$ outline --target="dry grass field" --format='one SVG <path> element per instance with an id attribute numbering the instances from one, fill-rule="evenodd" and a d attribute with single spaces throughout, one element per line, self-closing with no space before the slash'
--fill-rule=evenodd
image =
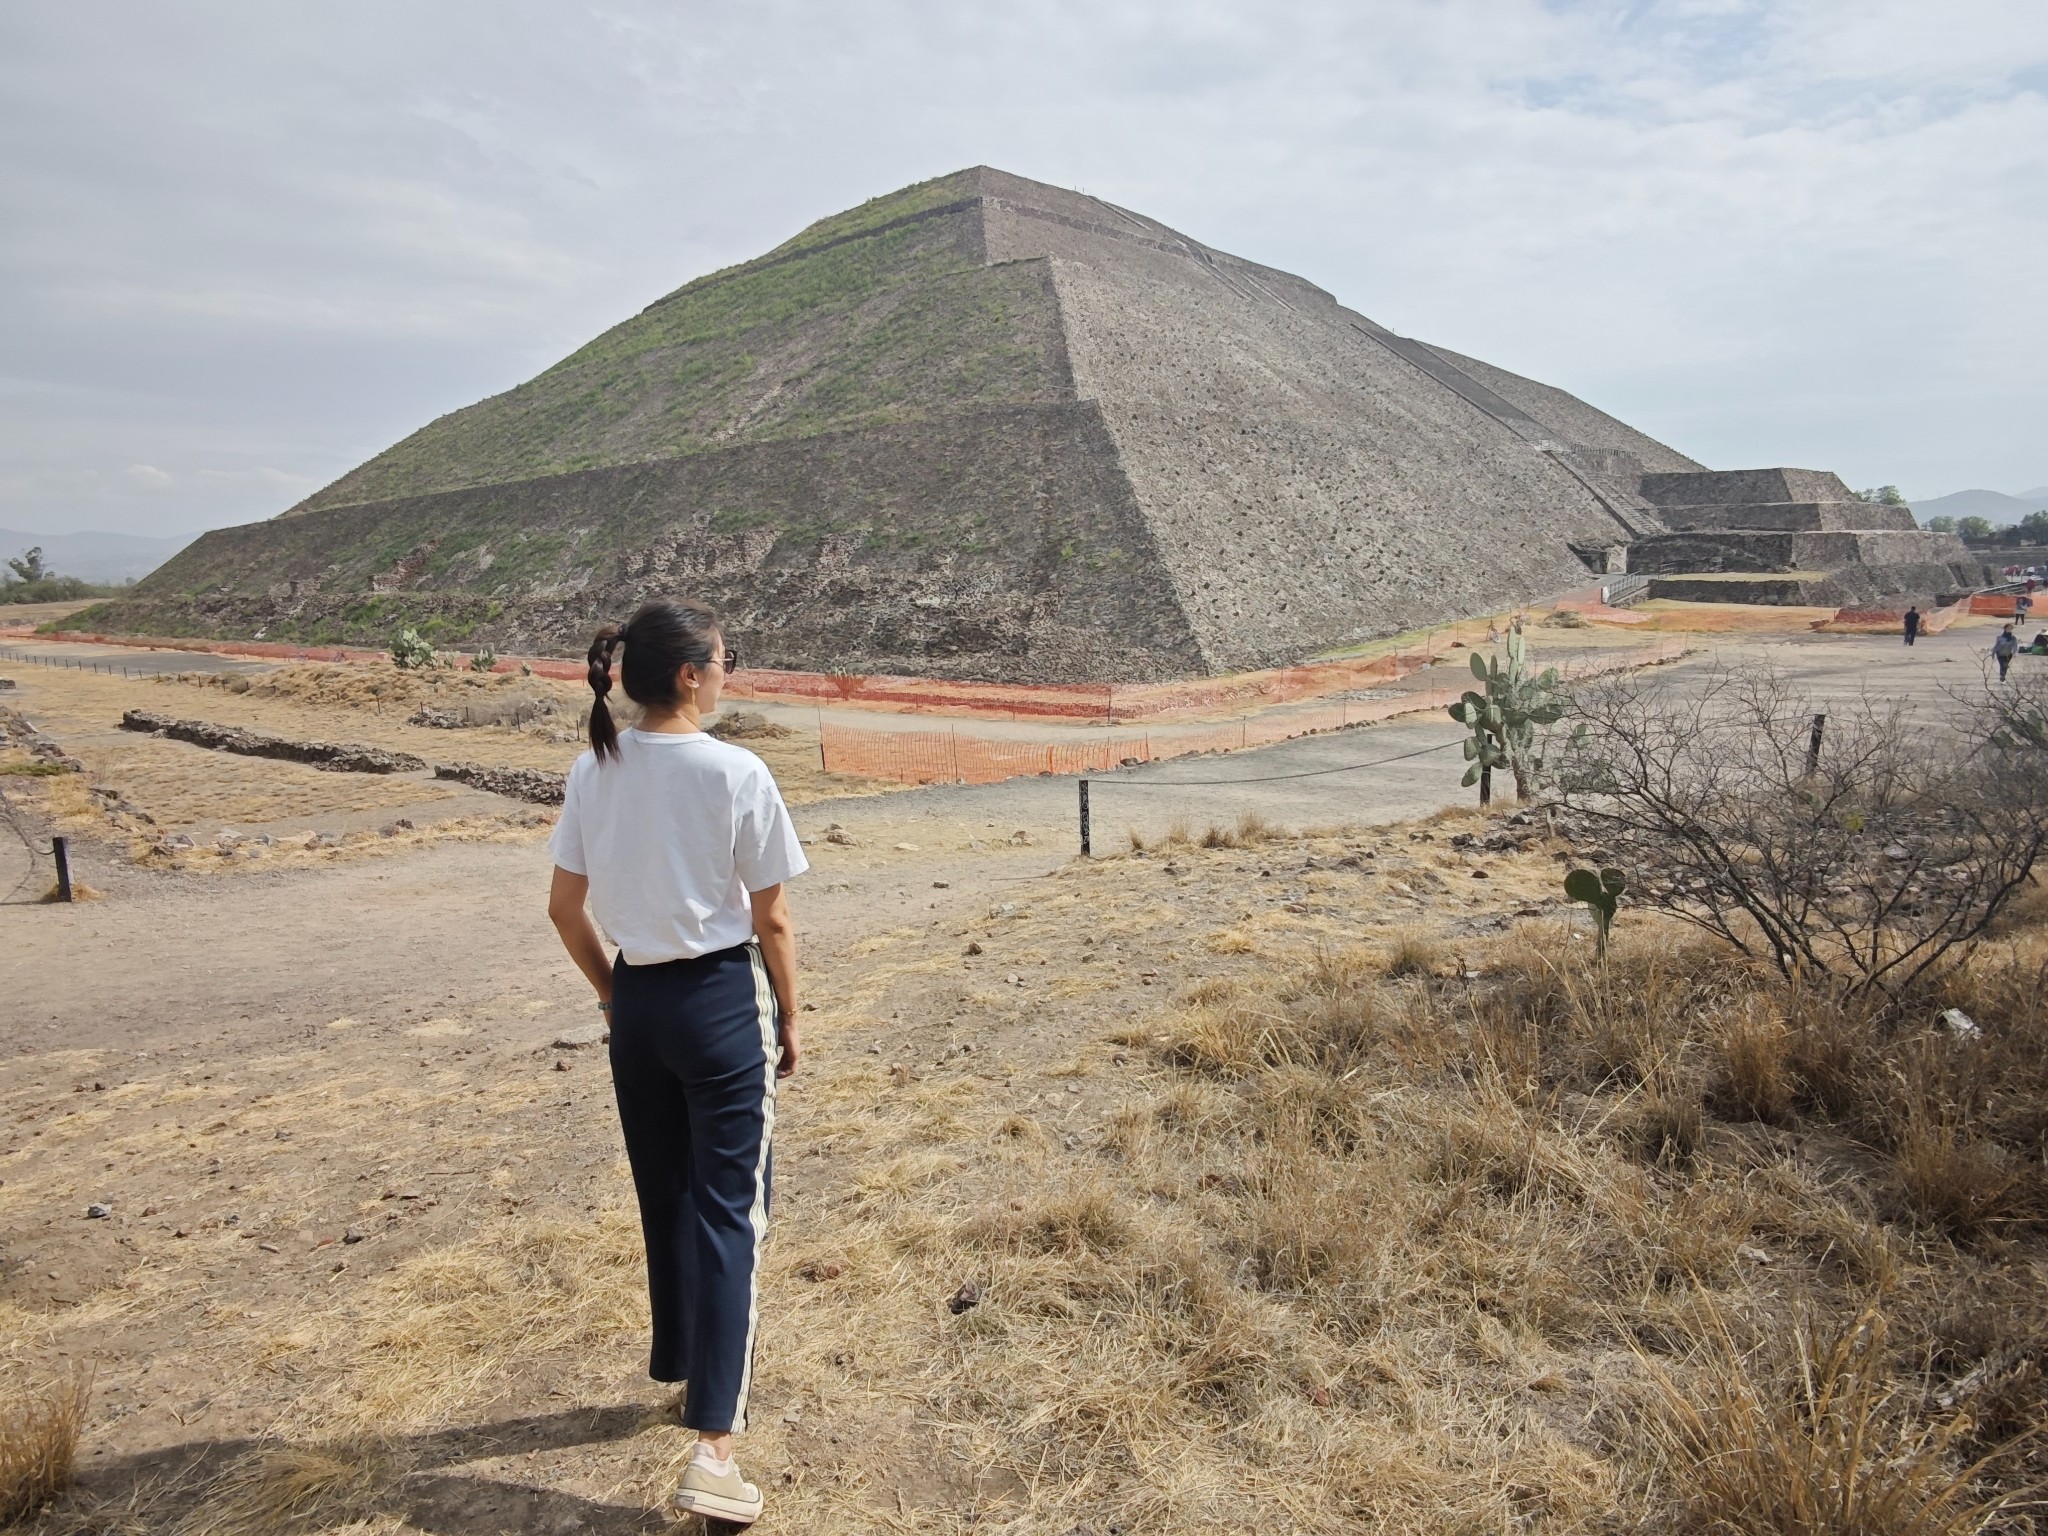
<path id="1" fill-rule="evenodd" d="M 535 819 L 530 808 L 423 774 L 330 773 L 299 763 L 238 756 L 120 729 L 123 712 L 137 710 L 240 727 L 291 739 L 358 743 L 439 761 L 564 772 L 582 748 L 577 730 L 589 693 L 561 682 L 503 674 L 308 663 L 251 672 L 188 672 L 135 677 L 14 665 L 6 669 L 20 687 L 9 697 L 86 766 L 84 778 L 43 785 L 48 808 L 68 835 L 123 838 L 136 858 L 215 873 L 404 848 L 436 840 L 526 836 Z M 782 734 L 749 737 L 746 744 L 771 765 L 792 804 L 886 788 L 819 769 L 817 735 L 781 727 Z M 109 804 L 89 792 L 93 784 L 118 787 L 128 807 L 149 819 L 108 817 Z M 412 723 L 423 708 L 466 723 L 455 729 Z M 240 839 L 232 857 L 218 858 L 212 845 L 224 829 Z M 152 849 L 152 844 L 182 836 L 200 845 L 193 851 Z"/>
<path id="2" fill-rule="evenodd" d="M 1457 812 L 1391 827 L 1291 833 L 1250 816 L 967 888 L 954 870 L 996 852 L 878 839 L 812 878 L 857 911 L 807 948 L 807 1057 L 780 1110 L 755 1416 L 740 1455 L 771 1498 L 762 1530 L 806 1533 L 1655 1532 L 1885 1536 L 2035 1529 L 2047 1347 L 2048 903 L 2023 903 L 1967 962 L 1880 1008 L 1797 987 L 1666 920 L 1627 908 L 1604 962 L 1560 878 L 1583 853 L 1543 818 Z M 318 931 L 323 974 L 393 973 L 387 1011 L 336 1012 L 311 977 L 114 1036 L 51 1028 L 0 1057 L 0 1476 L 27 1490 L 77 1423 L 76 1479 L 22 1525 L 37 1536 L 653 1532 L 690 1442 L 646 1377 L 640 1244 L 600 1050 L 552 1047 L 571 993 L 540 946 L 470 991 L 440 981 L 431 957 L 319 916 L 354 865 L 263 866 L 277 932 Z M 282 764 L 97 736 L 117 704 L 420 751 L 415 735 L 494 740 L 509 754 L 572 750 L 507 726 L 438 733 L 286 678 L 277 691 L 83 677 L 37 720 L 145 805 L 154 772 L 146 747 L 260 771 L 239 794 L 291 794 Z M 472 828 L 478 904 L 544 885 L 543 824 Z M 114 895 L 174 921 L 200 890 L 248 889 L 172 868 Z M 421 867 L 462 851 L 421 837 L 362 844 Z M 76 777 L 0 779 L 62 813 Z M 62 989 L 9 970 L 15 994 L 62 999 Z"/>

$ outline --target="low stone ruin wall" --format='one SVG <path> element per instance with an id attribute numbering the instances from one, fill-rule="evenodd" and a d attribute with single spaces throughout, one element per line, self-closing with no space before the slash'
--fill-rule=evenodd
<path id="1" fill-rule="evenodd" d="M 180 719 L 141 710 L 129 710 L 122 716 L 123 729 L 150 733 L 220 751 L 299 762 L 322 770 L 382 774 L 418 772 L 429 766 L 422 758 L 363 745 L 296 741 L 211 722 Z"/>
<path id="2" fill-rule="evenodd" d="M 566 775 L 542 770 L 511 768 L 497 768 L 474 764 L 436 764 L 433 771 L 437 779 L 453 780 L 489 792 L 538 804 L 560 805 L 564 800 Z"/>

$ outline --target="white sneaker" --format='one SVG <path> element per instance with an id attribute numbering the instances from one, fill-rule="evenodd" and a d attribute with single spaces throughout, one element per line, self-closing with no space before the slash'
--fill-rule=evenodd
<path id="1" fill-rule="evenodd" d="M 735 1462 L 729 1464 L 732 1470 L 720 1475 L 704 1457 L 693 1457 L 670 1501 L 683 1513 L 710 1517 L 741 1525 L 751 1524 L 760 1517 L 765 1503 L 757 1486 L 744 1480 Z"/>

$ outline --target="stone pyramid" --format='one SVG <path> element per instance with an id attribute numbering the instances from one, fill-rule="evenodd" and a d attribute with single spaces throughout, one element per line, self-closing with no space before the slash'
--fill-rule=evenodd
<path id="1" fill-rule="evenodd" d="M 1096 199 L 978 167 L 908 188 L 818 223 L 763 257 L 690 282 L 523 385 L 436 420 L 275 519 L 207 534 L 93 622 L 151 632 L 382 644 L 400 623 L 418 624 L 439 644 L 579 654 L 591 629 L 651 594 L 693 594 L 718 606 L 751 663 L 805 669 L 1050 681 L 1191 676 L 1293 661 L 1353 642 L 1583 586 L 1634 538 L 1668 532 L 1638 487 L 1641 475 L 1700 470 L 1693 461 L 1558 390 L 1387 331 L 1300 278 L 1210 249 L 1154 221 Z"/>

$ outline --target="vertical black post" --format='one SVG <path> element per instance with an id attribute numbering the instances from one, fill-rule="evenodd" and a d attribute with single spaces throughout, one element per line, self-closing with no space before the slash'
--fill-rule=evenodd
<path id="1" fill-rule="evenodd" d="M 67 903 L 73 901 L 73 890 L 68 855 L 67 839 L 56 835 L 52 840 L 52 849 L 57 875 L 57 901 Z"/>
<path id="2" fill-rule="evenodd" d="M 1080 851 L 1083 856 L 1091 856 L 1091 826 L 1089 788 L 1089 781 L 1084 778 L 1079 780 L 1079 815 Z"/>
<path id="3" fill-rule="evenodd" d="M 1813 718 L 1806 759 L 1806 774 L 1811 775 L 1817 773 L 1819 764 L 1826 715 L 1818 712 Z"/>

